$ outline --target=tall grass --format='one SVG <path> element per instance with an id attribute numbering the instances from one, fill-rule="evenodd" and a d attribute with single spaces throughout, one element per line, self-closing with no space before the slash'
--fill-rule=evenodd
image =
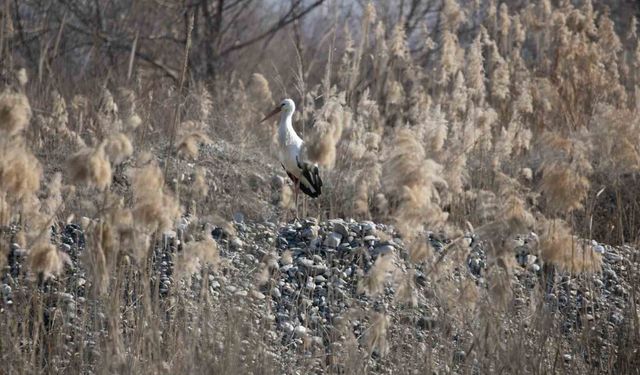
<path id="1" fill-rule="evenodd" d="M 200 47 L 191 44 L 196 14 L 188 13 L 185 31 L 166 25 L 168 14 L 154 14 L 184 44 L 182 50 L 160 54 L 183 68 L 177 82 L 169 78 L 160 60 L 138 58 L 134 49 L 152 34 L 140 29 L 127 56 L 111 56 L 110 62 L 83 66 L 80 77 L 73 77 L 79 56 L 57 55 L 59 46 L 70 47 L 62 22 L 23 19 L 23 27 L 49 22 L 57 36 L 37 52 L 19 44 L 22 31 L 11 26 L 23 11 L 8 4 L 0 11 L 0 251 L 0 266 L 4 267 L 9 253 L 24 252 L 26 268 L 11 277 L 14 305 L 0 307 L 0 367 L 9 373 L 66 372 L 127 373 L 278 373 L 295 370 L 364 373 L 373 371 L 498 372 L 633 372 L 639 335 L 635 267 L 629 270 L 631 301 L 615 343 L 603 348 L 586 328 L 566 336 L 559 332 L 560 317 L 545 304 L 545 288 L 526 291 L 529 311 L 516 308 L 513 294 L 515 269 L 513 237 L 536 232 L 536 253 L 548 269 L 585 280 L 601 270 L 602 257 L 593 251 L 591 241 L 638 246 L 638 191 L 634 188 L 640 168 L 639 42 L 635 17 L 586 1 L 541 1 L 534 4 L 443 1 L 438 11 L 428 11 L 410 32 L 405 21 L 391 25 L 387 20 L 399 16 L 383 2 L 367 4 L 356 26 L 339 17 L 339 2 L 328 2 L 327 14 L 307 21 L 332 24 L 324 38 L 297 32 L 295 50 L 287 38 L 273 37 L 281 52 L 272 54 L 255 45 L 211 81 L 191 67 Z M 345 217 L 393 224 L 404 241 L 409 257 L 379 257 L 354 289 L 370 298 L 378 298 L 392 284 L 397 294 L 386 310 L 355 309 L 335 324 L 334 340 L 317 354 L 291 353 L 269 334 L 273 324 L 265 301 L 210 291 L 210 283 L 221 274 L 230 283 L 248 275 L 225 275 L 225 260 L 210 234 L 212 226 L 222 227 L 231 242 L 235 235 L 230 219 L 241 212 L 244 220 L 280 222 L 291 209 L 291 192 L 274 157 L 275 127 L 256 122 L 281 97 L 294 93 L 300 108 L 296 126 L 307 142 L 306 157 L 319 164 L 327 192 L 307 206 L 307 214 L 322 219 Z M 458 275 L 466 263 L 465 233 L 479 233 L 487 250 L 486 280 L 479 287 Z M 51 241 L 52 231 L 59 233 L 69 223 L 81 223 L 86 239 L 80 270 L 68 271 L 79 251 L 77 244 L 66 250 Z M 158 272 L 159 250 L 178 252 L 171 289 Z M 438 327 L 425 334 L 415 332 L 412 311 L 433 315 Z M 425 243 L 426 231 L 452 239 L 439 253 Z M 269 260 L 263 260 L 254 289 L 269 282 Z M 560 356 L 567 347 L 581 355 L 568 366 Z M 437 311 L 419 311 L 423 300 L 436 301 Z M 34 52 L 40 54 L 37 65 L 21 62 Z M 369 324 L 360 337 L 354 337 L 353 325 Z M 101 56 L 101 41 L 95 40 L 89 52 Z"/>

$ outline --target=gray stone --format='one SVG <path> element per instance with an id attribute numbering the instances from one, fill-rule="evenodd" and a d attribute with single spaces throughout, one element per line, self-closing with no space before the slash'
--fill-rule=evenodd
<path id="1" fill-rule="evenodd" d="M 225 287 L 225 290 L 230 293 L 234 293 L 236 292 L 238 288 L 232 285 L 229 285 Z"/>
<path id="2" fill-rule="evenodd" d="M 63 292 L 58 292 L 58 297 L 63 301 L 67 303 L 69 302 L 73 302 L 74 301 L 74 297 L 72 294 Z"/>
<path id="3" fill-rule="evenodd" d="M 366 236 L 362 239 L 366 242 L 372 243 L 378 240 L 378 238 L 376 236 L 372 235 L 368 235 Z"/>
<path id="4" fill-rule="evenodd" d="M 376 232 L 376 227 L 374 223 L 370 221 L 365 221 L 360 224 L 363 231 L 365 235 L 374 235 Z"/>
<path id="5" fill-rule="evenodd" d="M 11 293 L 12 292 L 12 288 L 7 284 L 2 284 L 2 288 L 0 290 L 1 294 L 5 296 L 9 296 Z"/>
<path id="6" fill-rule="evenodd" d="M 342 237 L 343 236 L 338 233 L 334 232 L 332 232 L 325 238 L 324 245 L 330 248 L 337 248 L 340 244 Z"/>
<path id="7" fill-rule="evenodd" d="M 318 224 L 318 219 L 314 217 L 308 217 L 304 219 L 304 225 L 307 226 L 314 226 Z"/>
<path id="8" fill-rule="evenodd" d="M 244 245 L 244 243 L 240 238 L 236 237 L 231 241 L 231 245 L 233 249 L 240 250 Z"/>
<path id="9" fill-rule="evenodd" d="M 609 322 L 613 323 L 615 325 L 621 325 L 624 320 L 623 316 L 619 313 L 617 312 L 613 312 L 609 317 Z"/>
<path id="10" fill-rule="evenodd" d="M 279 300 L 282 296 L 282 295 L 279 288 L 273 288 L 271 291 L 271 295 L 274 299 Z"/>
<path id="11" fill-rule="evenodd" d="M 342 222 L 336 222 L 333 227 L 333 231 L 341 235 L 341 237 L 348 237 L 349 235 L 349 230 L 347 226 Z"/>
<path id="12" fill-rule="evenodd" d="M 282 237 L 278 237 L 276 241 L 279 247 L 286 248 L 288 245 L 288 240 L 286 238 Z"/>
<path id="13" fill-rule="evenodd" d="M 315 275 L 325 273 L 328 269 L 328 268 L 325 264 L 321 263 L 320 264 L 316 264 L 312 265 L 311 270 Z"/>
<path id="14" fill-rule="evenodd" d="M 394 249 L 395 248 L 391 245 L 387 245 L 378 246 L 374 248 L 374 255 L 378 256 L 381 255 L 389 255 L 393 253 Z"/>
<path id="15" fill-rule="evenodd" d="M 258 291 L 254 290 L 252 290 L 251 293 L 251 297 L 252 297 L 257 300 L 263 300 L 267 297 L 264 294 Z"/>
<path id="16" fill-rule="evenodd" d="M 306 240 L 311 240 L 315 239 L 318 235 L 318 227 L 316 226 L 311 226 L 306 228 L 301 231 L 301 237 L 305 239 Z"/>
<path id="17" fill-rule="evenodd" d="M 313 336 L 312 339 L 312 343 L 314 346 L 319 348 L 323 346 L 324 343 L 322 338 L 318 336 Z"/>
<path id="18" fill-rule="evenodd" d="M 280 266 L 280 271 L 283 272 L 287 272 L 292 268 L 294 267 L 293 264 L 289 263 L 290 264 L 286 264 L 281 267 Z"/>
<path id="19" fill-rule="evenodd" d="M 608 268 L 603 271 L 603 276 L 604 274 L 605 278 L 613 281 L 617 281 L 618 278 L 616 272 L 613 270 L 609 268 Z"/>
<path id="20" fill-rule="evenodd" d="M 313 260 L 306 258 L 302 257 L 297 259 L 297 264 L 308 269 L 310 269 L 313 265 L 314 264 Z"/>
<path id="21" fill-rule="evenodd" d="M 289 334 L 293 333 L 294 329 L 293 325 L 292 324 L 288 322 L 284 322 L 282 325 L 282 329 L 283 329 L 285 333 Z"/>
<path id="22" fill-rule="evenodd" d="M 316 286 L 316 285 L 313 278 L 311 277 L 310 276 L 307 280 L 306 285 L 305 283 L 305 288 L 311 291 L 315 290 Z"/>
<path id="23" fill-rule="evenodd" d="M 235 212 L 233 215 L 233 220 L 237 223 L 243 223 L 245 219 L 245 215 L 241 212 Z"/>
<path id="24" fill-rule="evenodd" d="M 351 244 L 348 242 L 344 242 L 339 245 L 338 250 L 343 251 L 348 251 L 352 249 Z"/>
<path id="25" fill-rule="evenodd" d="M 248 292 L 245 290 L 239 290 L 235 292 L 234 295 L 240 297 L 246 297 L 248 296 Z"/>
<path id="26" fill-rule="evenodd" d="M 608 263 L 617 263 L 621 261 L 622 260 L 622 256 L 612 252 L 606 252 L 604 253 L 605 261 Z"/>
<path id="27" fill-rule="evenodd" d="M 298 256 L 301 254 L 302 254 L 306 253 L 305 249 L 304 249 L 300 247 L 290 247 L 289 250 L 294 256 Z"/>
<path id="28" fill-rule="evenodd" d="M 527 268 L 530 272 L 534 272 L 535 273 L 539 272 L 541 268 L 540 267 L 539 265 L 534 263 L 535 264 L 530 264 Z"/>

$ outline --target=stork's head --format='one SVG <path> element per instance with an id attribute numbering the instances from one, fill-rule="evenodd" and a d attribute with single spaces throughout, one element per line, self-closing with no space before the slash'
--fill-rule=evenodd
<path id="1" fill-rule="evenodd" d="M 264 122 L 278 113 L 282 113 L 288 115 L 292 114 L 295 110 L 295 104 L 293 100 L 288 98 L 282 101 L 277 107 L 264 118 L 261 122 Z"/>
<path id="2" fill-rule="evenodd" d="M 295 104 L 293 100 L 288 98 L 282 101 L 280 105 L 281 109 L 282 112 L 289 113 L 293 113 L 295 110 Z"/>

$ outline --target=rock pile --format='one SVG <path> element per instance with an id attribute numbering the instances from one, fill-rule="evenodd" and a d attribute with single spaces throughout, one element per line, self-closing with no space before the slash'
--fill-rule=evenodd
<path id="1" fill-rule="evenodd" d="M 338 219 L 319 222 L 312 218 L 279 226 L 273 223 L 245 223 L 240 217 L 235 224 L 236 234 L 232 236 L 221 228 L 213 228 L 212 236 L 218 242 L 223 263 L 216 272 L 207 268 L 187 281 L 176 280 L 173 274 L 174 256 L 183 249 L 173 233 L 163 239 L 156 252 L 154 262 L 156 271 L 151 284 L 158 283 L 159 295 L 171 297 L 173 291 L 186 291 L 193 296 L 199 295 L 205 287 L 213 299 L 232 298 L 254 306 L 256 317 L 268 323 L 267 337 L 284 345 L 282 350 L 297 351 L 318 348 L 331 352 L 338 350 L 344 337 L 345 323 L 358 339 L 367 333 L 367 323 L 364 318 L 344 319 L 356 309 L 385 313 L 393 321 L 401 321 L 414 331 L 418 340 L 426 341 L 429 331 L 438 325 L 438 301 L 431 298 L 433 286 L 420 267 L 410 269 L 407 262 L 398 261 L 408 257 L 403 242 L 392 227 L 367 221 L 358 222 Z M 543 272 L 539 261 L 515 247 L 513 252 L 514 264 L 519 264 L 510 275 L 515 307 L 524 310 L 537 302 L 533 296 L 542 288 L 545 305 L 562 320 L 561 329 L 568 334 L 587 327 L 593 328 L 602 347 L 610 346 L 614 330 L 625 323 L 625 312 L 630 306 L 631 276 L 639 261 L 635 250 L 629 247 L 614 248 L 598 245 L 597 251 L 604 255 L 602 272 L 578 277 L 556 272 L 554 286 L 548 290 L 542 287 Z M 59 249 L 68 253 L 74 264 L 66 274 L 57 280 L 45 283 L 53 299 L 63 306 L 69 322 L 73 325 L 77 309 L 86 303 L 85 289 L 90 283 L 78 259 L 85 245 L 84 233 L 78 225 L 70 224 L 58 233 L 53 232 L 52 237 Z M 380 293 L 374 296 L 363 292 L 359 287 L 381 257 L 391 257 L 395 265 L 393 273 L 412 278 L 418 297 L 409 310 L 398 309 L 394 298 L 398 288 L 391 274 L 384 278 Z M 486 289 L 485 270 L 490 261 L 481 239 L 470 233 L 466 239 L 466 263 L 457 267 L 455 277 L 469 280 L 479 290 Z M 0 291 L 0 309 L 11 309 L 14 291 L 24 287 L 24 249 L 12 243 L 8 265 L 2 272 Z M 433 233 L 425 233 L 424 238 L 437 256 L 450 241 Z M 576 353 L 565 353 L 569 358 Z"/>

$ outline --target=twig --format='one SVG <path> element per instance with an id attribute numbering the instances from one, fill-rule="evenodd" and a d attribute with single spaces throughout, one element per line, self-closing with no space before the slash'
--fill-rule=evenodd
<path id="1" fill-rule="evenodd" d="M 135 37 L 131 48 L 131 52 L 128 65 L 127 76 L 127 82 L 129 82 L 131 78 L 134 63 L 136 54 L 137 44 L 139 36 L 139 30 L 138 30 Z"/>
<path id="2" fill-rule="evenodd" d="M 188 21 L 187 32 L 187 38 L 184 51 L 182 70 L 180 78 L 179 85 L 176 97 L 176 103 L 174 111 L 174 116 L 172 126 L 170 130 L 170 134 L 168 148 L 166 154 L 167 159 L 165 163 L 164 174 L 166 179 L 168 168 L 173 152 L 177 129 L 180 118 L 181 97 L 184 86 L 188 65 L 188 61 L 192 38 L 191 39 L 194 23 L 194 16 L 192 14 Z"/>
<path id="3" fill-rule="evenodd" d="M 243 42 L 237 43 L 227 48 L 220 53 L 220 57 L 226 55 L 234 51 L 241 49 L 257 42 L 275 33 L 287 25 L 303 17 L 324 2 L 324 0 L 318 0 L 311 4 L 301 12 L 293 16 L 295 9 L 299 3 L 295 3 L 289 11 L 269 29 L 263 33 L 258 35 Z"/>

